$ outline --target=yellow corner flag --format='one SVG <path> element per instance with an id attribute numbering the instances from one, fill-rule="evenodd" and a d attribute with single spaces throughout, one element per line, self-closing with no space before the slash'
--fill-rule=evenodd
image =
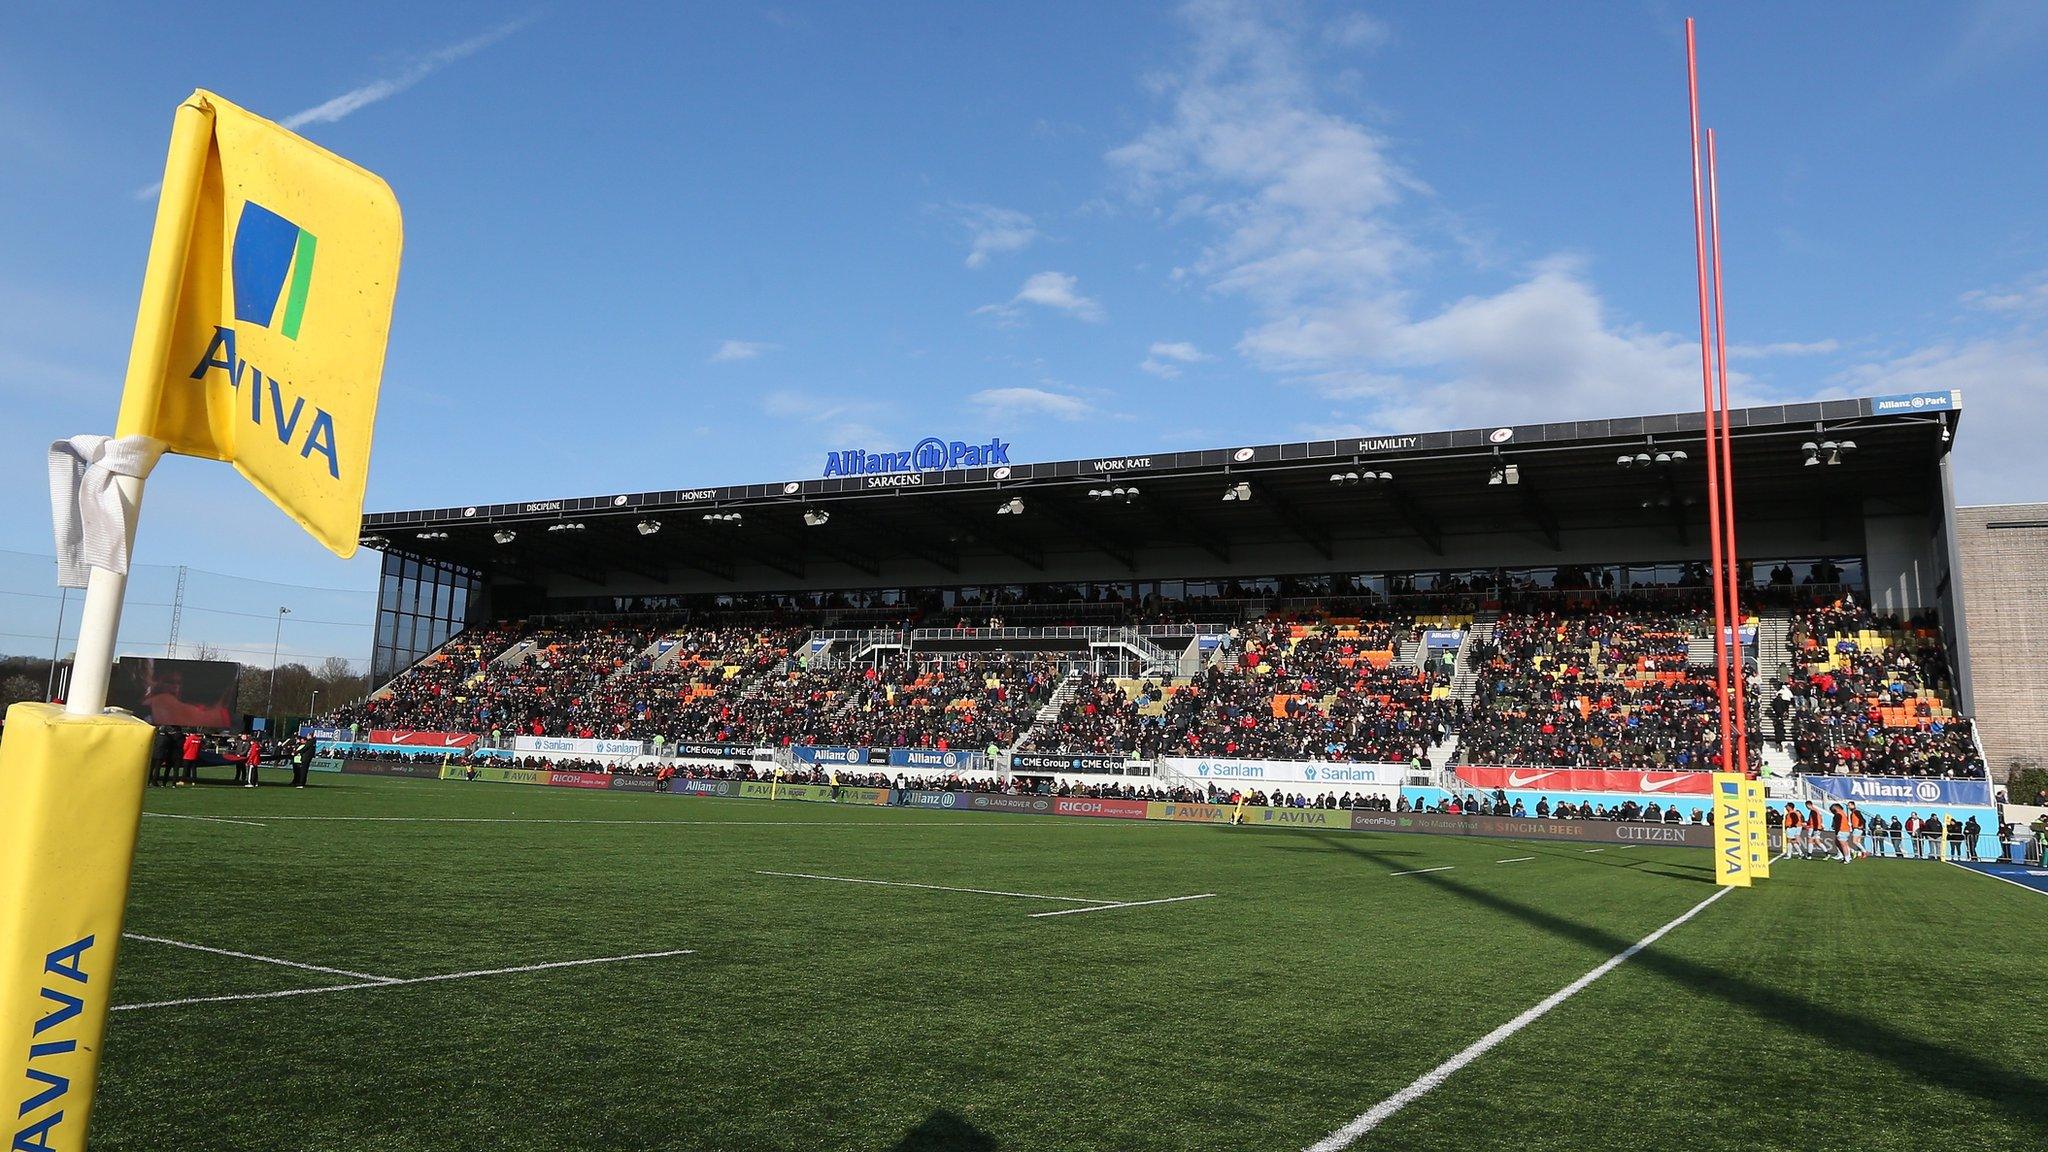
<path id="1" fill-rule="evenodd" d="M 140 817 L 153 729 L 140 719 L 103 710 L 143 483 L 158 448 L 228 462 L 329 549 L 345 557 L 356 549 L 378 391 L 399 264 L 401 229 L 396 201 L 381 179 L 202 90 L 177 109 L 115 435 L 123 450 L 110 460 L 102 437 L 75 437 L 68 445 L 108 471 L 119 499 L 121 549 L 98 549 L 91 560 L 70 696 L 65 706 L 23 703 L 8 708 L 0 755 L 0 1082 L 17 1090 L 0 1134 L 10 1148 L 84 1148 Z M 73 511 L 55 507 L 60 545 L 68 538 L 66 517 L 84 512 L 73 497 Z"/>
<path id="2" fill-rule="evenodd" d="M 402 231 L 398 203 L 383 179 L 202 89 L 185 104 L 208 111 L 211 129 L 204 158 L 192 171 L 191 186 L 173 188 L 181 142 L 175 137 L 159 214 L 189 203 L 190 225 L 160 381 L 124 395 L 121 427 L 163 440 L 170 452 L 231 462 L 256 487 L 329 549 L 346 558 L 356 550 L 378 394 L 400 262 Z"/>

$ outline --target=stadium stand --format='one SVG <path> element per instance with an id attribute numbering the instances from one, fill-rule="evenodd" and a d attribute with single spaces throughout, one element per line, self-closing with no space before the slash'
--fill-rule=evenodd
<path id="1" fill-rule="evenodd" d="M 1459 757 L 1465 764 L 1675 770 L 1713 768 L 1719 751 L 1701 755 L 1719 741 L 1714 711 L 1717 691 L 1711 671 L 1689 666 L 1688 649 L 1693 638 L 1712 635 L 1711 615 L 1703 608 L 1636 600 L 1508 612 L 1495 621 L 1489 638 L 1477 643 L 1475 698 L 1460 734 Z"/>
<path id="2" fill-rule="evenodd" d="M 1927 618 L 1904 621 L 1877 616 L 1848 596 L 1799 615 L 1791 634 L 1794 749 L 1803 770 L 1870 775 L 1975 776 L 1984 772 L 1969 719 L 1958 715 L 1951 702 L 1952 673 L 1935 624 Z"/>

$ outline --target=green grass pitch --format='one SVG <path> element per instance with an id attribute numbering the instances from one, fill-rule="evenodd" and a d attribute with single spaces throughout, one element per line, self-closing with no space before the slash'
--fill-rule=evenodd
<path id="1" fill-rule="evenodd" d="M 118 1010 L 107 1030 L 95 1149 L 663 1149 L 1261 1150 L 1306 1148 L 1713 893 L 1705 852 L 980 814 L 323 776 L 307 791 L 203 788 L 151 793 L 129 910 L 128 932 L 337 970 L 325 972 L 129 938 L 121 949 L 117 1006 L 398 980 L 386 987 Z M 2048 910 L 2040 896 L 1941 864 L 1784 862 L 1768 885 L 1730 894 L 1395 1114 L 1353 1146 L 1371 1150 L 2038 1148 L 2048 1128 L 2048 1047 L 2041 1021 Z M 792 872 L 1062 897 L 1067 901 L 768 876 Z M 689 954 L 431 981 L 416 978 L 676 950 Z M 1211 893 L 1212 898 L 1114 908 L 1079 901 L 1141 901 Z"/>

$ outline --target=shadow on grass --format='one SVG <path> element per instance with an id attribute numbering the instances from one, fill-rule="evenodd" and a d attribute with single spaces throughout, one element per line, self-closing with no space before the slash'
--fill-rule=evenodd
<path id="1" fill-rule="evenodd" d="M 1887 1063 L 1917 1081 L 1959 1095 L 1979 1099 L 2014 1117 L 2037 1122 L 2043 1101 L 2048 1099 L 2048 1083 L 2017 1068 L 1984 1060 L 1964 1049 L 1917 1038 L 1895 1030 L 1878 1018 L 1842 1012 L 1740 974 L 1690 961 L 1653 946 L 1636 954 L 1631 960 L 1691 991 L 1713 996 L 1733 1006 L 1799 1032 L 1825 1046 Z M 1625 951 L 1636 942 L 1438 873 L 1422 873 L 1403 878 L 1438 889 L 1560 937 L 1612 955 Z M 1332 848 L 1384 865 L 1400 862 L 1351 838 L 1316 833 L 1314 837 Z"/>
<path id="2" fill-rule="evenodd" d="M 1589 853 L 1582 849 L 1562 849 L 1539 843 L 1529 845 L 1528 850 L 1542 856 L 1631 871 L 1640 874 L 1661 876 L 1673 879 L 1711 885 L 1715 883 L 1712 864 L 1698 865 L 1650 857 L 1616 856 L 1612 858 L 1603 853 Z"/>
<path id="3" fill-rule="evenodd" d="M 947 1109 L 941 1108 L 914 1127 L 898 1142 L 890 1146 L 889 1152 L 991 1152 L 998 1147 L 994 1139 L 968 1121 Z"/>

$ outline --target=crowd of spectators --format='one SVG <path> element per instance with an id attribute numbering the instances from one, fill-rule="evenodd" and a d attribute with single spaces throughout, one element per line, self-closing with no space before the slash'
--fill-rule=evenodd
<path id="1" fill-rule="evenodd" d="M 1718 768 L 1717 691 L 1710 672 L 1689 667 L 1688 643 L 1711 633 L 1710 617 L 1695 595 L 1618 595 L 1589 580 L 1588 597 L 1526 598 L 1469 647 L 1473 699 L 1464 707 L 1450 699 L 1453 652 L 1434 649 L 1413 665 L 1400 660 L 1424 631 L 1415 618 L 1361 619 L 1279 614 L 1241 623 L 1209 664 L 1188 680 L 1073 672 L 1071 697 L 1042 724 L 1038 716 L 1067 671 L 1051 656 L 1019 652 L 940 655 L 914 650 L 859 662 L 811 660 L 806 643 L 812 629 L 783 617 L 670 628 L 626 617 L 533 626 L 508 621 L 472 627 L 366 700 L 329 717 L 359 735 L 381 728 L 473 732 L 499 745 L 521 735 L 775 746 L 813 744 L 993 751 L 1012 747 L 1056 753 L 1429 764 L 1432 751 L 1455 733 L 1462 764 L 1666 770 Z M 1951 671 L 1934 621 L 1882 619 L 1846 595 L 1794 617 L 1790 674 L 1749 701 L 1753 768 L 1768 736 L 1806 771 L 1944 776 L 1982 773 L 1969 720 L 1953 712 Z"/>
<path id="2" fill-rule="evenodd" d="M 1853 774 L 1941 777 L 1981 775 L 1984 770 L 1968 719 L 1955 714 L 1949 703 L 1953 686 L 1947 658 L 1935 620 L 1925 617 L 1903 621 L 1878 616 L 1848 597 L 1813 609 L 1796 618 L 1791 635 L 1792 672 L 1773 700 L 1775 728 L 1782 715 L 1791 729 L 1793 750 L 1801 770 Z"/>
<path id="3" fill-rule="evenodd" d="M 1711 675 L 1689 669 L 1686 650 L 1693 636 L 1713 634 L 1706 611 L 1669 602 L 1614 602 L 1505 613 L 1495 622 L 1490 639 L 1475 642 L 1469 661 L 1474 671 L 1474 697 L 1460 734 L 1458 758 L 1470 764 L 1660 770 L 1715 768 L 1720 760 L 1716 688 Z"/>
<path id="4" fill-rule="evenodd" d="M 1447 695 L 1451 662 L 1439 656 L 1410 667 L 1394 659 L 1401 644 L 1415 637 L 1413 620 L 1307 623 L 1274 617 L 1235 630 L 1223 656 L 1187 683 L 1163 685 L 1150 679 L 1133 686 L 1109 677 L 1086 677 L 1055 719 L 1032 735 L 1028 748 L 1069 753 L 1136 753 L 1142 756 L 1214 756 L 1247 759 L 1313 760 L 1428 764 L 1428 751 L 1445 738 L 1457 714 Z"/>

